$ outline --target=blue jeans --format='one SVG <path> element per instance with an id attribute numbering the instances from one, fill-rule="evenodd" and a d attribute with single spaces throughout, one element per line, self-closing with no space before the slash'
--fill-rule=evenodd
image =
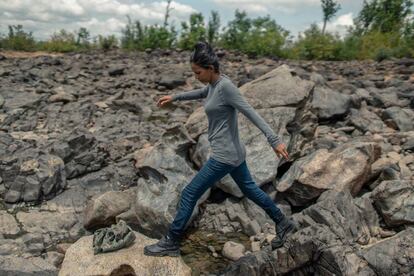
<path id="1" fill-rule="evenodd" d="M 222 178 L 229 172 L 233 179 L 237 184 L 245 196 L 246 196 L 265 211 L 274 222 L 278 223 L 283 219 L 284 215 L 267 194 L 257 186 L 251 176 L 245 161 L 237 167 L 223 163 L 212 158 L 209 158 L 208 160 L 185 188 L 182 192 L 177 213 L 174 220 L 170 226 L 168 231 L 168 235 L 173 238 L 181 240 L 183 234 L 187 223 L 191 216 L 197 201 L 205 192 L 209 188 Z"/>

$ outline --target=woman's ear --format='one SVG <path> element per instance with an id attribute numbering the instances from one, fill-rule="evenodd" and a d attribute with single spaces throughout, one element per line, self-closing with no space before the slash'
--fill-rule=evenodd
<path id="1" fill-rule="evenodd" d="M 213 65 L 209 65 L 209 69 L 212 69 L 210 70 L 215 71 L 214 66 Z"/>

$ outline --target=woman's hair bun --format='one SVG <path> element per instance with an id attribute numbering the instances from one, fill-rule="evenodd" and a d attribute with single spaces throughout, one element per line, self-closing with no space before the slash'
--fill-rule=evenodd
<path id="1" fill-rule="evenodd" d="M 216 72 L 220 71 L 219 70 L 219 63 L 218 58 L 215 53 L 213 49 L 209 43 L 204 41 L 198 41 L 194 47 L 194 50 L 191 56 L 190 61 L 204 68 L 208 68 L 211 65 L 215 66 L 214 67 Z"/>
<path id="2" fill-rule="evenodd" d="M 211 45 L 208 42 L 200 41 L 198 42 L 197 42 L 194 48 L 195 51 L 206 51 L 210 53 L 214 50 L 212 49 Z"/>

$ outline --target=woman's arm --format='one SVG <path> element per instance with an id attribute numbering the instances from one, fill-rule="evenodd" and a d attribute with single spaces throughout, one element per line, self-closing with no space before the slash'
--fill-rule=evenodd
<path id="1" fill-rule="evenodd" d="M 186 92 L 179 93 L 172 96 L 172 100 L 175 101 L 180 101 L 197 99 L 204 98 L 207 96 L 208 92 L 208 86 L 205 86 L 205 87 L 198 89 L 193 90 Z"/>
<path id="2" fill-rule="evenodd" d="M 232 106 L 238 110 L 242 113 L 258 128 L 263 132 L 269 143 L 274 149 L 280 144 L 282 144 L 278 135 L 276 135 L 268 124 L 264 120 L 255 110 L 244 98 L 241 94 L 239 90 L 235 85 L 230 82 L 225 82 L 219 91 L 219 95 L 221 96 L 223 101 L 227 104 Z"/>

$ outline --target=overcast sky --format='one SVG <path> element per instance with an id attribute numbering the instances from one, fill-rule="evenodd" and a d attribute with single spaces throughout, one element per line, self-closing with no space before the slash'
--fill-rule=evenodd
<path id="1" fill-rule="evenodd" d="M 127 22 L 127 14 L 134 20 L 138 19 L 145 24 L 163 23 L 167 1 L 129 0 L 0 0 L 0 33 L 6 34 L 8 25 L 22 24 L 25 30 L 32 31 L 35 37 L 39 39 L 46 39 L 53 33 L 63 28 L 71 32 L 85 26 L 90 32 L 92 36 L 99 34 L 107 35 L 112 34 L 120 36 L 122 29 Z M 249 17 L 253 17 L 270 15 L 276 22 L 296 36 L 298 32 L 304 31 L 312 23 L 322 24 L 322 12 L 319 0 L 199 0 L 179 0 L 172 2 L 171 22 L 179 30 L 180 22 L 188 20 L 190 14 L 194 12 L 201 12 L 207 20 L 212 9 L 218 11 L 221 19 L 222 27 L 234 18 L 235 9 L 245 10 Z M 352 25 L 354 16 L 355 18 L 362 7 L 363 0 L 339 0 L 341 7 L 336 16 L 328 25 L 327 29 L 331 31 L 337 31 L 342 35 L 345 31 L 347 26 Z"/>

